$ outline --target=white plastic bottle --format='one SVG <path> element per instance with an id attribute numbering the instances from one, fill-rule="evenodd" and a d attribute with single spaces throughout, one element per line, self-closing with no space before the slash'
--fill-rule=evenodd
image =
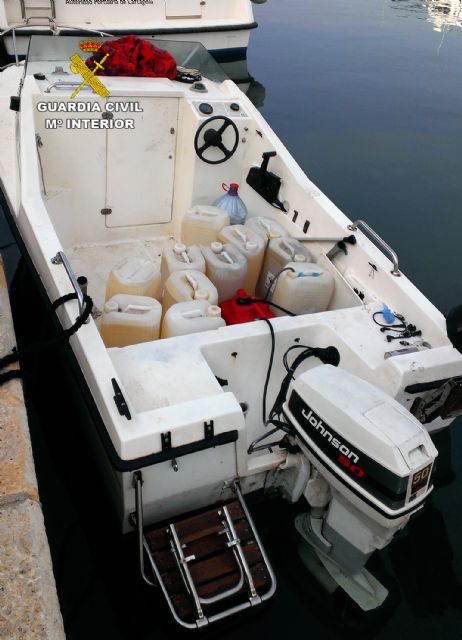
<path id="1" fill-rule="evenodd" d="M 161 338 L 165 338 L 212 330 L 225 326 L 225 322 L 221 315 L 221 309 L 216 305 L 211 305 L 208 301 L 202 300 L 193 300 L 174 304 L 167 310 L 162 323 Z"/>
<path id="2" fill-rule="evenodd" d="M 333 294 L 334 286 L 333 276 L 321 266 L 314 263 L 304 263 L 292 262 L 286 265 L 295 271 L 285 271 L 278 278 L 271 301 L 297 315 L 321 312 L 327 309 Z M 282 316 L 286 314 L 274 307 L 270 307 L 276 315 Z"/>
<path id="3" fill-rule="evenodd" d="M 106 295 L 105 299 L 108 300 L 117 294 L 138 295 L 157 298 L 160 292 L 160 269 L 158 264 L 147 260 L 135 257 L 131 257 L 123 260 L 114 266 L 109 275 L 106 288 Z"/>
<path id="4" fill-rule="evenodd" d="M 272 281 L 279 271 L 292 261 L 301 262 L 313 262 L 312 256 L 307 248 L 300 242 L 294 238 L 286 237 L 280 237 L 270 240 L 267 246 L 266 252 L 257 287 L 257 295 L 264 297 L 267 293 L 270 285 Z"/>
<path id="5" fill-rule="evenodd" d="M 238 251 L 232 244 L 223 244 L 219 242 L 214 242 L 207 246 L 201 248 L 206 262 L 206 273 L 218 291 L 218 302 L 224 301 L 233 297 L 238 289 L 243 288 L 247 274 L 247 262 L 245 256 Z"/>
<path id="6" fill-rule="evenodd" d="M 231 225 L 244 224 L 247 217 L 247 208 L 243 201 L 238 194 L 239 185 L 236 183 L 231 183 L 229 188 L 223 182 L 222 187 L 226 192 L 225 194 L 216 199 L 213 203 L 214 206 L 219 207 L 227 211 L 229 215 Z"/>
<path id="7" fill-rule="evenodd" d="M 106 347 L 122 347 L 147 341 L 156 340 L 159 336 L 162 308 L 158 300 L 150 297 L 123 294 L 119 294 L 112 297 L 105 303 L 101 323 L 101 335 Z"/>
<path id="8" fill-rule="evenodd" d="M 261 236 L 265 240 L 270 240 L 274 238 L 286 236 L 288 235 L 287 231 L 278 223 L 271 218 L 258 216 L 254 216 L 247 218 L 245 226 L 247 226 Z"/>
<path id="9" fill-rule="evenodd" d="M 218 234 L 221 229 L 230 224 L 229 215 L 225 210 L 214 206 L 204 205 L 195 205 L 186 212 L 182 220 L 181 235 L 182 242 L 186 245 L 195 245 L 208 244 L 217 240 Z"/>
<path id="10" fill-rule="evenodd" d="M 232 244 L 247 258 L 247 275 L 244 284 L 244 288 L 246 292 L 252 295 L 255 293 L 257 283 L 260 273 L 265 253 L 265 249 L 266 243 L 264 239 L 250 228 L 243 225 L 230 225 L 221 230 L 218 237 L 220 242 Z"/>
<path id="11" fill-rule="evenodd" d="M 218 305 L 218 294 L 216 288 L 206 275 L 201 272 L 192 270 L 174 271 L 166 280 L 162 304 L 163 314 L 174 304 L 185 301 L 198 300 L 204 300 L 213 305 Z"/>
<path id="12" fill-rule="evenodd" d="M 187 246 L 181 243 L 176 243 L 171 247 L 166 247 L 163 252 L 161 263 L 161 284 L 162 288 L 169 276 L 175 271 L 188 269 L 205 273 L 205 261 L 200 248 L 196 245 Z"/>

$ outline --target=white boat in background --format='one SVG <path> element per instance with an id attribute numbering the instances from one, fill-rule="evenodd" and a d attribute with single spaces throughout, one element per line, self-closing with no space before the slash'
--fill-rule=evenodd
<path id="1" fill-rule="evenodd" d="M 238 60 L 246 53 L 251 30 L 257 27 L 253 14 L 251 0 L 92 0 L 88 2 L 67 0 L 0 0 L 0 45 L 4 47 L 3 56 L 0 48 L 0 65 L 14 61 L 15 50 L 20 57 L 26 56 L 30 35 L 53 34 L 87 35 L 91 33 L 119 36 L 130 34 L 147 35 L 156 35 L 172 40 L 201 42 L 219 61 Z"/>
<path id="2" fill-rule="evenodd" d="M 325 584 L 341 586 L 365 611 L 383 604 L 388 592 L 363 566 L 373 552 L 386 546 L 424 504 L 432 489 L 432 473 L 437 452 L 428 433 L 446 428 L 461 411 L 462 352 L 459 314 L 451 325 L 400 270 L 397 255 L 364 221 L 350 221 L 306 176 L 259 112 L 200 45 L 166 41 L 161 44 L 183 66 L 197 69 L 202 78 L 191 84 L 162 78 L 104 76 L 95 79 L 82 62 L 82 73 L 103 95 L 95 95 L 87 85 L 73 98 L 82 81 L 67 69 L 79 48 L 80 37 L 32 37 L 26 65 L 9 67 L 2 73 L 1 96 L 12 95 L 11 112 L 1 112 L 0 197 L 25 258 L 48 301 L 61 301 L 56 313 L 63 328 L 88 318 L 71 337 L 66 351 L 94 424 L 83 424 L 124 532 L 137 531 L 141 574 L 147 583 L 158 584 L 176 621 L 191 630 L 259 605 L 273 595 L 277 581 L 244 499 L 248 493 L 274 491 L 301 509 L 294 523 L 302 541 L 301 559 Z M 141 259 L 143 282 L 154 282 L 162 253 L 185 253 L 185 223 L 224 221 L 227 213 L 209 210 L 223 182 L 236 182 L 248 209 L 248 219 L 235 238 L 249 250 L 262 238 L 266 261 L 277 238 L 294 249 L 293 262 L 278 272 L 261 272 L 265 298 L 239 293 L 236 306 L 272 304 L 279 317 L 155 339 L 135 339 L 113 347 L 101 334 L 105 316 L 89 315 L 91 304 L 121 324 L 128 314 L 132 326 L 161 304 L 151 297 L 119 307 L 117 286 L 125 276 L 114 267 Z M 212 301 L 206 329 L 219 315 L 206 274 L 184 268 L 183 284 L 191 298 Z M 233 264 L 233 250 L 225 248 L 224 263 Z M 213 241 L 208 256 L 223 250 Z"/>

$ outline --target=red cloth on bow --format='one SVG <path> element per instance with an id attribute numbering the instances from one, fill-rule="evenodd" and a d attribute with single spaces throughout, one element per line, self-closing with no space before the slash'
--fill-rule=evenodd
<path id="1" fill-rule="evenodd" d="M 110 54 L 104 63 L 104 70 L 98 69 L 95 75 L 118 76 L 154 77 L 166 77 L 173 80 L 176 75 L 176 61 L 169 53 L 156 47 L 148 41 L 134 35 L 128 35 L 117 40 L 104 42 L 96 54 L 87 59 L 86 64 L 93 70 L 95 60 L 100 62 L 104 55 Z"/>

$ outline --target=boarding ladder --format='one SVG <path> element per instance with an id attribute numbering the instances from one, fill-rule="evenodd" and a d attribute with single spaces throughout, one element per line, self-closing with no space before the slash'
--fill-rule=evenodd
<path id="1" fill-rule="evenodd" d="M 192 629 L 201 627 L 261 604 L 272 596 L 276 587 L 276 580 L 238 485 L 235 486 L 236 499 L 209 508 L 198 513 L 143 530 L 142 499 L 142 481 L 141 472 L 136 472 L 135 479 L 137 507 L 133 520 L 138 529 L 141 573 L 146 582 L 160 587 L 173 617 L 181 626 Z M 147 577 L 144 565 L 144 559 L 147 555 L 154 579 Z"/>
<path id="2" fill-rule="evenodd" d="M 49 0 L 47 5 L 47 0 L 43 0 L 44 4 L 39 5 L 31 4 L 26 4 L 26 0 L 19 0 L 20 4 L 22 21 L 27 24 L 31 21 L 43 20 L 52 25 L 55 21 L 56 17 L 55 0 Z"/>

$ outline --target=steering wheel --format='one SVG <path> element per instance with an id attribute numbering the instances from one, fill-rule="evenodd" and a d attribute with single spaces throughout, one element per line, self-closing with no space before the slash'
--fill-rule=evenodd
<path id="1" fill-rule="evenodd" d="M 194 146 L 197 156 L 203 161 L 209 164 L 220 164 L 232 157 L 238 145 L 239 139 L 239 132 L 234 122 L 229 118 L 225 116 L 213 116 L 204 121 L 197 130 L 194 140 Z M 232 127 L 235 138 L 232 148 L 228 149 L 222 142 L 222 136 L 228 127 Z M 204 152 L 211 147 L 217 147 L 223 153 L 223 157 L 217 160 L 211 160 L 204 157 Z M 219 129 L 209 128 L 204 132 L 202 143 L 199 147 L 199 139 L 204 128 L 214 121 L 223 121 Z"/>

